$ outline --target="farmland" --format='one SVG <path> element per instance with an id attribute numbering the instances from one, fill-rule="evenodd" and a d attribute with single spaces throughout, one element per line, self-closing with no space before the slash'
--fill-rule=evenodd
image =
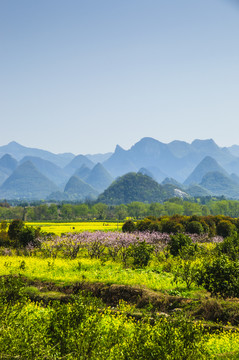
<path id="1" fill-rule="evenodd" d="M 41 231 L 58 235 L 60 235 L 64 233 L 74 233 L 86 231 L 94 231 L 98 230 L 105 231 L 114 231 L 121 230 L 122 224 L 124 223 L 120 222 L 111 222 L 103 221 L 105 222 L 96 221 L 93 221 L 89 222 L 63 222 L 59 223 L 47 222 L 27 222 L 27 225 L 35 227 L 40 227 Z"/>
<path id="2" fill-rule="evenodd" d="M 233 277 L 229 288 L 219 288 L 212 280 L 208 286 L 206 280 L 212 272 L 213 265 L 217 260 L 218 268 L 217 277 L 222 276 L 219 268 L 226 269 L 229 280 L 231 266 L 234 270 L 238 260 L 230 258 L 229 245 L 233 243 L 234 254 L 237 254 L 238 236 L 236 232 L 224 239 L 216 234 L 210 237 L 205 233 L 188 235 L 176 233 L 172 235 L 154 231 L 120 232 L 118 223 L 32 223 L 23 224 L 22 232 L 33 226 L 37 229 L 40 224 L 43 235 L 35 247 L 30 242 L 27 246 L 14 245 L 14 240 L 10 240 L 8 247 L 4 246 L 0 247 L 0 306 L 2 312 L 0 346 L 2 359 L 16 357 L 22 359 L 161 359 L 237 359 L 239 352 L 239 345 L 238 319 L 239 307 L 237 291 L 238 287 Z M 3 223 L 0 237 L 7 236 L 8 227 Z M 137 224 L 138 228 L 150 223 L 146 221 Z M 227 258 L 223 253 L 227 244 Z M 198 222 L 205 220 L 198 218 Z"/>

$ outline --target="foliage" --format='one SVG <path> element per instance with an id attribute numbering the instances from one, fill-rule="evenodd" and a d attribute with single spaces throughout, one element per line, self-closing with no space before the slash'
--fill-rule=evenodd
<path id="1" fill-rule="evenodd" d="M 40 229 L 34 229 L 33 227 L 25 226 L 21 231 L 19 235 L 19 245 L 25 247 L 30 244 L 33 246 L 39 246 L 40 244 L 38 237 L 40 235 L 39 230 Z"/>
<path id="2" fill-rule="evenodd" d="M 174 271 L 174 277 L 173 281 L 177 284 L 179 280 L 185 282 L 188 290 L 189 289 L 190 289 L 192 284 L 197 282 L 198 274 L 198 264 L 188 259 L 181 259 Z"/>
<path id="3" fill-rule="evenodd" d="M 133 244 L 130 248 L 130 253 L 133 258 L 133 265 L 136 267 L 142 268 L 147 266 L 149 262 L 151 257 L 151 253 L 153 252 L 153 249 L 152 245 L 147 244 L 145 240 L 143 242 L 139 242 L 135 244 Z"/>
<path id="4" fill-rule="evenodd" d="M 90 360 L 101 360 L 172 359 L 184 360 L 209 358 L 204 345 L 202 327 L 191 322 L 182 317 L 165 318 L 155 319 L 153 326 L 149 320 L 141 321 L 136 321 L 126 315 L 131 310 L 130 306 L 121 303 L 116 313 L 108 309 L 98 310 L 99 303 L 92 298 L 80 294 L 67 304 L 57 302 L 44 306 L 28 302 L 23 306 L 17 303 L 11 307 L 10 311 L 3 311 L 0 321 L 1 330 L 0 349 L 2 358 L 16 358 L 32 360 L 49 359 Z"/>
<path id="5" fill-rule="evenodd" d="M 239 235 L 236 233 L 234 233 L 234 234 L 230 236 L 225 238 L 222 243 L 217 244 L 215 250 L 219 255 L 224 254 L 228 256 L 231 260 L 239 260 Z"/>
<path id="6" fill-rule="evenodd" d="M 209 291 L 213 295 L 220 295 L 223 297 L 239 297 L 239 280 L 238 276 L 239 268 L 239 262 L 230 260 L 226 255 L 222 255 L 215 258 L 211 261 L 205 263 L 202 268 L 197 280 L 198 284 L 203 285 L 205 289 Z"/>
<path id="7" fill-rule="evenodd" d="M 10 239 L 11 240 L 18 240 L 19 238 L 19 236 L 24 227 L 24 222 L 22 220 L 18 219 L 11 221 L 10 226 L 9 224 L 8 235 Z"/>
<path id="8" fill-rule="evenodd" d="M 14 247 L 25 247 L 30 244 L 33 246 L 39 246 L 39 242 L 38 238 L 40 235 L 40 228 L 32 228 L 34 227 L 25 226 L 24 222 L 21 220 L 18 219 L 14 220 L 9 224 L 8 235 Z"/>
<path id="9" fill-rule="evenodd" d="M 188 236 L 180 233 L 180 234 L 170 236 L 170 240 L 168 246 L 170 253 L 174 256 L 178 256 L 180 252 L 184 247 L 188 247 L 192 246 L 192 239 Z"/>
<path id="10" fill-rule="evenodd" d="M 135 231 L 136 229 L 135 223 L 131 220 L 127 220 L 123 225 L 122 227 L 122 231 L 125 232 L 131 233 Z"/>
<path id="11" fill-rule="evenodd" d="M 199 234 L 199 235 L 203 233 L 204 231 L 203 225 L 198 221 L 192 221 L 188 223 L 187 228 L 187 232 L 191 233 L 192 234 Z"/>
<path id="12" fill-rule="evenodd" d="M 217 225 L 217 234 L 224 237 L 224 238 L 232 235 L 233 231 L 237 230 L 236 229 L 235 225 L 234 225 L 228 220 L 221 220 Z"/>
<path id="13" fill-rule="evenodd" d="M 25 299 L 24 292 L 24 283 L 21 276 L 13 275 L 11 274 L 7 276 L 1 276 L 0 279 L 0 304 L 6 304 L 11 305 L 14 303 L 21 301 Z"/>

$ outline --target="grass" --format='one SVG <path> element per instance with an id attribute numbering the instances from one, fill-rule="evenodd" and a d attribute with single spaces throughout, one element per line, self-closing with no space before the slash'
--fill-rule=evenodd
<path id="1" fill-rule="evenodd" d="M 0 275 L 17 274 L 22 274 L 28 278 L 33 280 L 40 279 L 44 281 L 52 281 L 58 283 L 72 284 L 73 283 L 82 281 L 93 282 L 102 282 L 106 284 L 121 284 L 133 286 L 140 285 L 153 290 L 162 291 L 171 290 L 177 288 L 172 283 L 173 276 L 169 273 L 163 272 L 154 272 L 152 268 L 138 269 L 125 268 L 119 263 L 108 261 L 102 264 L 101 260 L 82 258 L 73 260 L 56 258 L 56 259 L 32 257 L 14 256 L 8 257 L 4 256 L 0 256 Z M 183 287 L 183 284 L 179 284 L 179 286 Z"/>

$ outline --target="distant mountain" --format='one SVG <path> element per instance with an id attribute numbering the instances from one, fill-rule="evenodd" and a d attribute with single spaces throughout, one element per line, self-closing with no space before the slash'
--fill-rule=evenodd
<path id="1" fill-rule="evenodd" d="M 7 154 L 6 154 L 2 156 L 0 160 L 0 187 L 3 183 L 8 177 L 16 168 L 18 163 L 11 155 Z"/>
<path id="2" fill-rule="evenodd" d="M 174 140 L 168 144 L 168 146 L 173 155 L 177 157 L 178 158 L 182 158 L 186 156 L 192 152 L 191 146 L 192 145 L 188 143 L 183 141 Z"/>
<path id="3" fill-rule="evenodd" d="M 8 177 L 8 176 L 5 172 L 0 169 L 0 187 Z"/>
<path id="4" fill-rule="evenodd" d="M 209 156 L 206 156 L 196 167 L 192 173 L 190 175 L 184 182 L 185 185 L 195 184 L 199 184 L 204 176 L 205 175 L 209 172 L 219 172 L 225 175 L 225 176 L 229 176 L 228 175 L 224 169 L 218 164 L 216 160 Z"/>
<path id="5" fill-rule="evenodd" d="M 229 187 L 238 183 L 239 171 L 239 146 L 235 145 L 231 147 L 225 148 L 220 147 L 211 139 L 201 140 L 197 139 L 190 143 L 183 141 L 175 140 L 167 144 L 146 136 L 133 145 L 128 151 L 117 145 L 114 153 L 79 155 L 76 156 L 70 153 L 56 154 L 40 149 L 26 147 L 19 144 L 14 141 L 6 145 L 0 147 L 0 187 L 16 169 L 19 163 L 23 164 L 26 160 L 30 160 L 38 171 L 58 186 L 54 196 L 61 196 L 58 190 L 63 191 L 65 185 L 72 175 L 76 175 L 86 183 L 90 184 L 100 192 L 107 188 L 113 179 L 132 172 L 136 173 L 138 172 L 149 176 L 160 184 L 165 178 L 172 179 L 176 182 L 169 181 L 164 185 L 172 185 L 178 187 L 178 191 L 187 191 L 183 189 L 190 184 L 201 186 L 202 179 L 210 172 L 219 172 L 225 176 L 224 180 L 228 182 Z M 194 193 L 204 194 L 212 191 L 208 188 L 201 187 L 192 189 L 191 194 Z M 234 190 L 230 193 L 235 197 L 236 192 Z M 225 189 L 225 195 L 229 193 L 229 189 Z M 102 164 L 97 166 L 95 162 Z M 234 174 L 232 177 L 227 174 Z"/>
<path id="6" fill-rule="evenodd" d="M 109 153 L 101 154 L 92 154 L 94 155 L 89 154 L 85 155 L 86 157 L 94 163 L 97 164 L 98 162 L 102 163 L 108 159 L 113 153 L 111 152 L 107 152 Z"/>
<path id="7" fill-rule="evenodd" d="M 57 186 L 46 177 L 38 171 L 34 165 L 29 161 L 27 161 L 17 167 L 17 168 L 5 181 L 0 188 L 0 198 L 11 199 L 27 199 L 31 200 L 40 199 L 44 199 L 52 192 L 58 190 Z"/>
<path id="8" fill-rule="evenodd" d="M 84 201 L 86 198 L 89 199 L 96 199 L 99 193 L 91 186 L 83 181 L 78 177 L 74 175 L 70 178 L 65 187 L 64 191 L 68 196 L 70 200 L 80 200 Z"/>
<path id="9" fill-rule="evenodd" d="M 152 172 L 145 168 L 141 168 L 138 172 L 138 173 L 149 176 L 150 177 L 155 180 L 154 176 Z"/>
<path id="10" fill-rule="evenodd" d="M 215 143 L 213 139 L 203 140 L 201 140 L 197 139 L 193 141 L 191 145 L 193 149 L 197 151 L 202 157 L 209 156 L 213 157 L 213 158 L 223 166 L 228 163 L 232 161 L 234 157 L 233 156 L 229 150 L 225 147 L 221 148 Z"/>
<path id="11" fill-rule="evenodd" d="M 94 188 L 100 193 L 104 191 L 113 181 L 114 180 L 112 176 L 109 173 L 103 166 L 101 163 L 97 163 L 91 171 L 89 175 L 86 179 L 86 183 L 90 185 Z"/>
<path id="12" fill-rule="evenodd" d="M 230 179 L 235 183 L 239 185 L 239 176 L 233 173 L 230 175 Z"/>
<path id="13" fill-rule="evenodd" d="M 166 177 L 161 183 L 161 185 L 163 185 L 170 184 L 180 188 L 183 188 L 183 185 L 177 181 L 175 179 Z"/>
<path id="14" fill-rule="evenodd" d="M 228 148 L 229 151 L 233 156 L 238 157 L 239 157 L 239 145 L 233 145 L 229 147 Z"/>
<path id="15" fill-rule="evenodd" d="M 145 175 L 138 173 L 129 173 L 115 180 L 98 198 L 98 201 L 104 203 L 113 205 L 122 204 L 126 204 L 135 201 L 148 202 L 146 203 L 155 202 L 161 202 L 167 198 L 172 197 L 164 188 L 163 186 L 159 184 L 151 178 Z"/>
<path id="16" fill-rule="evenodd" d="M 9 145 L 0 146 L 0 156 L 1 156 L 5 154 L 9 154 L 15 158 L 15 159 L 20 160 L 24 157 L 27 156 L 32 156 L 39 157 L 46 160 L 50 161 L 61 167 L 65 166 L 68 163 L 76 156 L 70 153 L 58 154 L 54 154 L 45 150 L 44 150 L 33 148 L 26 147 L 21 145 L 14 141 L 13 141 L 8 144 Z"/>
<path id="17" fill-rule="evenodd" d="M 203 177 L 201 182 L 200 185 L 208 190 L 215 195 L 219 196 L 222 195 L 226 196 L 226 197 L 238 199 L 239 197 L 239 185 L 227 176 L 223 174 L 220 172 L 214 171 L 216 172 L 209 172 Z"/>
<path id="18" fill-rule="evenodd" d="M 106 169 L 115 177 L 120 176 L 128 172 L 136 172 L 143 168 L 148 169 L 153 175 L 156 180 L 161 182 L 166 177 L 173 177 L 178 181 L 183 182 L 190 174 L 200 161 L 207 156 L 210 156 L 224 166 L 236 159 L 227 148 L 219 148 L 212 139 L 206 140 L 194 140 L 191 144 L 181 141 L 174 141 L 168 144 L 165 144 L 152 138 L 143 138 L 128 150 L 123 149 L 117 145 L 115 151 L 110 158 L 103 163 Z M 152 172 L 153 167 L 162 173 L 157 176 L 153 170 Z"/>
<path id="19" fill-rule="evenodd" d="M 103 166 L 111 173 L 113 177 L 117 177 L 132 171 L 137 172 L 138 168 L 130 158 L 128 155 L 128 151 L 125 150 L 118 145 L 117 144 L 115 151 L 109 159 L 104 162 L 103 161 Z"/>
<path id="20" fill-rule="evenodd" d="M 75 171 L 74 175 L 78 176 L 78 177 L 84 181 L 87 179 L 90 174 L 91 170 L 92 169 L 88 168 L 84 163 L 80 168 Z"/>
<path id="21" fill-rule="evenodd" d="M 57 192 L 53 192 L 45 198 L 47 199 L 45 200 L 55 202 L 60 202 L 65 201 L 63 202 L 72 201 L 68 195 L 69 194 L 59 191 L 55 191 Z"/>
<path id="22" fill-rule="evenodd" d="M 187 194 L 188 194 L 192 197 L 201 197 L 210 196 L 213 194 L 208 190 L 204 189 L 202 186 L 198 185 L 191 185 L 185 190 Z"/>
<path id="23" fill-rule="evenodd" d="M 82 165 L 84 165 L 91 169 L 93 168 L 95 164 L 85 156 L 83 155 L 78 155 L 74 157 L 68 165 L 66 165 L 64 169 L 66 173 L 70 175 L 70 176 L 74 174 L 77 169 L 81 168 Z"/>
<path id="24" fill-rule="evenodd" d="M 163 185 L 162 185 L 164 190 L 167 195 L 165 200 L 175 197 L 186 198 L 190 197 L 189 196 L 186 192 L 182 190 L 183 189 L 172 184 L 165 184 Z"/>
<path id="25" fill-rule="evenodd" d="M 229 173 L 236 173 L 234 174 L 239 175 L 239 158 L 235 158 L 234 160 L 230 162 L 225 165 L 225 170 Z"/>
<path id="26" fill-rule="evenodd" d="M 37 169 L 39 171 L 58 186 L 62 187 L 65 182 L 67 181 L 68 177 L 62 168 L 59 167 L 53 163 L 47 160 L 42 159 L 38 157 L 29 156 L 25 156 L 20 162 L 20 164 L 21 164 L 27 161 L 31 161 Z"/>
<path id="27" fill-rule="evenodd" d="M 8 174 L 10 174 L 17 168 L 18 164 L 17 160 L 12 157 L 11 155 L 7 154 L 6 154 L 2 156 L 0 160 L 0 170 L 7 173 Z"/>
<path id="28" fill-rule="evenodd" d="M 147 170 L 152 174 L 154 179 L 158 182 L 161 183 L 167 176 L 167 174 L 165 172 L 161 171 L 161 169 L 159 167 L 155 166 L 148 166 Z"/>

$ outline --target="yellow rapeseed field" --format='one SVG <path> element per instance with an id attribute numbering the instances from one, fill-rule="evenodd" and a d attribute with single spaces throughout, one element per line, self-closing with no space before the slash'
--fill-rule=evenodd
<path id="1" fill-rule="evenodd" d="M 39 222 L 27 222 L 26 225 L 36 227 L 40 227 L 42 231 L 49 233 L 53 233 L 57 235 L 60 235 L 64 233 L 70 233 L 88 231 L 92 232 L 95 231 L 99 230 L 104 231 L 121 231 L 123 223 L 112 222 L 108 222 L 107 221 L 103 222 L 83 222 L 57 223 L 43 222 L 45 223 Z"/>

